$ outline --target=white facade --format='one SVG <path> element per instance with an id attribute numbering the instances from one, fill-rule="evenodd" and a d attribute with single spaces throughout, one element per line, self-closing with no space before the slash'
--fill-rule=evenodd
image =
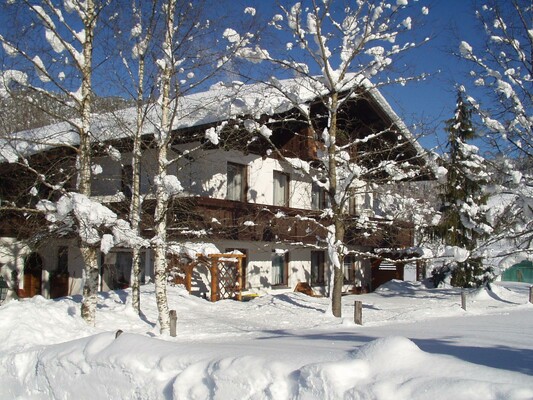
<path id="1" fill-rule="evenodd" d="M 288 189 L 288 207 L 308 210 L 312 208 L 312 183 L 309 177 L 297 173 L 285 162 L 253 154 L 244 154 L 236 151 L 208 150 L 191 151 L 187 156 L 182 156 L 185 151 L 196 146 L 192 144 L 173 148 L 170 158 L 174 155 L 178 160 L 167 172 L 176 175 L 184 189 L 178 196 L 189 197 L 198 196 L 226 200 L 228 192 L 227 168 L 229 163 L 242 166 L 246 172 L 246 203 L 274 205 L 274 173 L 282 173 L 287 177 Z M 246 291 L 261 293 L 273 291 L 293 290 L 298 282 L 311 282 L 311 253 L 318 250 L 313 247 L 281 245 L 273 242 L 221 240 L 213 243 L 222 253 L 228 249 L 242 249 L 246 251 Z M 41 257 L 43 265 L 41 293 L 45 296 L 50 296 L 50 275 L 58 266 L 58 250 L 68 246 L 68 270 L 69 276 L 68 295 L 80 294 L 83 287 L 83 263 L 75 239 L 68 242 L 56 241 L 33 251 Z M 131 165 L 131 154 L 124 152 L 119 160 L 109 157 L 94 157 L 93 195 L 103 201 L 112 199 L 124 189 L 124 166 Z M 101 257 L 101 290 L 107 290 L 127 273 L 119 264 L 124 263 L 125 254 L 115 256 L 128 249 L 112 249 L 113 254 Z M 15 241 L 0 242 L 1 261 L 5 264 L 4 269 L 23 271 L 24 258 L 30 254 L 29 248 Z M 149 197 L 153 190 L 153 175 L 156 170 L 154 150 L 145 150 L 142 155 L 141 178 L 141 192 Z M 368 284 L 366 277 L 370 277 L 369 265 L 362 266 L 362 262 L 355 262 L 355 284 L 361 286 Z M 326 295 L 330 273 L 325 256 L 323 282 L 315 286 L 315 292 Z M 151 253 L 146 249 L 143 258 L 146 279 L 153 275 Z M 273 276 L 280 273 L 280 267 L 273 260 L 275 253 L 286 254 L 283 277 Z M 359 204 L 364 201 L 364 197 L 357 196 L 356 200 Z M 23 272 L 19 276 L 19 287 L 23 281 Z"/>

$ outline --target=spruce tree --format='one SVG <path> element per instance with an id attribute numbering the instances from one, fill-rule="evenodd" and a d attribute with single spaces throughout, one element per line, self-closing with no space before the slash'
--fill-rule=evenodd
<path id="1" fill-rule="evenodd" d="M 483 158 L 477 154 L 478 147 L 465 143 L 475 137 L 475 130 L 472 121 L 472 110 L 470 105 L 464 101 L 461 90 L 459 92 L 454 117 L 446 122 L 448 156 L 444 164 L 448 171 L 446 181 L 440 188 L 441 209 L 442 215 L 440 222 L 434 229 L 434 236 L 442 240 L 445 245 L 457 247 L 468 251 L 469 256 L 463 261 L 454 261 L 445 266 L 435 278 L 436 284 L 451 272 L 451 285 L 462 287 L 478 287 L 490 281 L 493 277 L 490 269 L 484 269 L 482 258 L 476 251 L 480 242 L 487 237 L 491 230 L 486 221 L 485 212 L 487 197 L 483 192 L 483 187 L 487 182 L 488 175 L 485 170 Z"/>

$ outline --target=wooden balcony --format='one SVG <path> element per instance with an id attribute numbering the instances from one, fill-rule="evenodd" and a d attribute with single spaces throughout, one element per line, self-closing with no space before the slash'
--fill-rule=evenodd
<path id="1" fill-rule="evenodd" d="M 169 235 L 172 239 L 195 238 L 201 232 L 213 239 L 221 239 L 251 241 L 284 242 L 308 244 L 315 244 L 326 237 L 326 231 L 324 227 L 330 224 L 329 219 L 321 217 L 321 211 L 292 208 L 200 197 L 191 197 L 187 198 L 176 198 L 169 210 Z M 347 244 L 377 248 L 401 248 L 413 246 L 414 229 L 413 225 L 405 222 L 391 221 L 376 218 L 371 220 L 371 226 L 363 230 L 356 222 L 356 216 L 347 215 L 345 240 Z"/>
<path id="2" fill-rule="evenodd" d="M 205 231 L 210 238 L 249 241 L 274 241 L 295 242 L 307 244 L 315 244 L 318 236 L 324 237 L 325 232 L 318 222 L 320 212 L 276 206 L 266 205 L 199 197 L 175 199 L 169 211 L 169 234 L 174 240 L 183 237 L 194 237 L 198 231 Z M 301 216 L 308 217 L 302 220 Z"/>
<path id="3" fill-rule="evenodd" d="M 328 218 L 321 217 L 322 211 L 301 209 L 200 197 L 177 197 L 172 200 L 168 213 L 168 235 L 170 240 L 182 240 L 198 238 L 217 240 L 261 241 L 270 242 L 300 243 L 304 245 L 315 245 L 325 239 L 326 233 L 324 227 L 330 224 Z M 370 219 L 371 225 L 364 229 L 357 225 L 357 216 L 347 215 L 345 241 L 350 245 L 377 248 L 405 248 L 413 245 L 414 227 L 410 223 L 378 219 Z M 47 231 L 44 215 L 25 215 L 21 212 L 14 212 L 3 211 L 0 220 L 0 236 L 8 236 L 21 238 L 28 238 L 37 233 Z M 148 238 L 153 236 L 155 200 L 151 199 L 143 202 L 142 235 Z M 127 219 L 129 210 L 128 201 L 106 203 L 121 218 Z"/>

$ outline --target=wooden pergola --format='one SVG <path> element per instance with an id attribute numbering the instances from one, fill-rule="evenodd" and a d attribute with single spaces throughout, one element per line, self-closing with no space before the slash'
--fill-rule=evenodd
<path id="1" fill-rule="evenodd" d="M 212 303 L 222 299 L 231 299 L 242 300 L 243 279 L 243 260 L 246 256 L 244 254 L 226 253 L 219 254 L 211 254 L 207 256 L 198 254 L 196 260 L 186 264 L 180 263 L 176 257 L 171 258 L 170 263 L 174 263 L 184 272 L 185 276 L 184 283 L 186 288 L 190 293 L 192 289 L 192 277 L 194 269 L 200 265 L 206 265 L 210 272 L 210 298 Z"/>

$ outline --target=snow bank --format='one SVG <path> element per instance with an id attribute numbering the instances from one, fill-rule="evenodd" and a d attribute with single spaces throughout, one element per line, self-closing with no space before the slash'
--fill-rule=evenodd
<path id="1" fill-rule="evenodd" d="M 4 356 L 0 359 L 7 372 L 0 378 L 2 398 L 30 395 L 35 399 L 63 398 L 94 399 L 160 399 L 327 399 L 356 398 L 405 400 L 434 398 L 483 399 L 524 399 L 533 397 L 533 385 L 523 387 L 512 380 L 513 374 L 500 372 L 487 367 L 480 367 L 439 355 L 433 355 L 423 352 L 410 340 L 398 336 L 375 340 L 364 346 L 346 359 L 324 363 L 312 363 L 294 370 L 284 363 L 254 356 L 241 356 L 218 358 L 214 348 L 212 358 L 197 359 L 188 344 L 177 344 L 134 334 L 123 333 L 117 339 L 113 333 L 105 332 L 86 338 L 16 354 L 9 364 Z"/>
<path id="2" fill-rule="evenodd" d="M 375 331 L 392 331 L 384 326 L 368 329 L 326 315 L 329 300 L 296 293 L 264 296 L 248 302 L 223 301 L 211 303 L 189 295 L 182 288 L 168 287 L 170 307 L 178 310 L 178 334 L 176 338 L 158 337 L 157 319 L 153 285 L 142 286 L 142 319 L 132 311 L 130 291 L 100 293 L 96 328 L 88 327 L 79 315 L 80 298 L 49 300 L 40 297 L 7 303 L 0 308 L 0 398 L 60 399 L 64 398 L 89 399 L 385 399 L 533 399 L 533 379 L 530 375 L 468 362 L 456 357 L 425 352 L 412 340 L 400 335 L 377 338 Z M 363 300 L 365 316 L 377 323 L 394 323 L 407 314 L 409 320 L 421 308 L 430 311 L 424 318 L 435 318 L 449 307 L 466 322 L 465 313 L 457 303 L 459 291 L 428 289 L 417 283 L 394 281 L 381 287 L 376 294 L 343 297 L 345 314 L 354 312 L 349 307 L 355 298 Z M 478 311 L 498 309 L 509 314 L 510 307 L 519 307 L 524 313 L 516 316 L 524 323 L 523 315 L 533 309 L 530 305 L 502 300 L 511 296 L 511 291 L 497 286 L 496 297 L 472 296 Z M 504 337 L 499 336 L 494 339 L 498 346 L 516 346 L 513 358 L 515 364 L 527 365 L 527 350 L 509 326 Z M 493 332 L 492 322 L 477 320 L 474 325 L 482 332 Z M 431 323 L 433 330 L 427 334 L 433 338 L 440 335 L 443 325 Z M 481 358 L 486 359 L 495 350 L 488 348 Z M 467 333 L 462 322 L 460 338 Z M 118 327 L 125 331 L 116 337 Z"/>

